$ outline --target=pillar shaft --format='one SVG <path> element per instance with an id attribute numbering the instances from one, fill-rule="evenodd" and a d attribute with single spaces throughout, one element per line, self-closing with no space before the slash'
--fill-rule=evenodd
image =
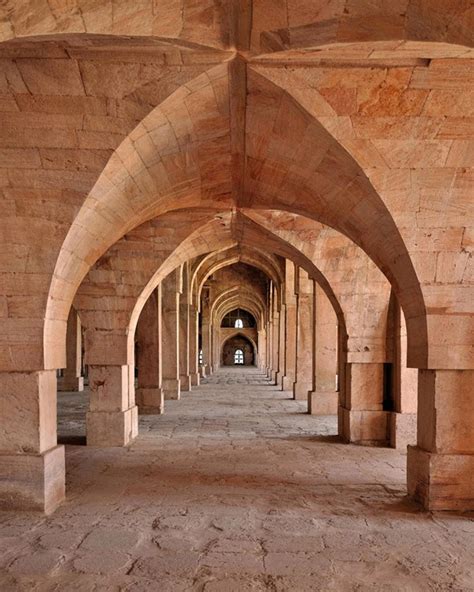
<path id="1" fill-rule="evenodd" d="M 311 415 L 336 415 L 338 411 L 338 395 L 336 381 L 338 369 L 338 324 L 336 314 L 330 301 L 320 286 L 316 282 L 314 286 L 313 313 L 314 320 L 313 327 L 314 332 L 313 337 L 313 383 L 312 390 L 308 395 L 308 410 Z"/>
<path id="2" fill-rule="evenodd" d="M 346 384 L 339 408 L 339 433 L 345 441 L 369 445 L 386 445 L 388 432 L 387 427 L 388 415 L 383 409 L 383 388 L 384 372 L 382 363 L 347 363 L 345 371 Z"/>
<path id="3" fill-rule="evenodd" d="M 12 510 L 39 510 L 48 513 L 52 511 L 65 499 L 65 466 L 64 447 L 57 445 L 56 427 L 57 423 L 56 408 L 56 370 L 44 370 L 31 372 L 13 372 L 0 374 L 0 398 L 1 412 L 0 435 L 0 508 Z"/>
<path id="4" fill-rule="evenodd" d="M 199 335 L 199 315 L 196 306 L 191 305 L 189 311 L 189 369 L 191 384 L 191 386 L 195 386 L 199 385 L 200 379 L 198 359 L 199 351 L 198 337 Z"/>
<path id="5" fill-rule="evenodd" d="M 82 376 L 82 344 L 81 323 L 78 315 L 75 309 L 71 307 L 67 323 L 66 342 L 66 367 L 63 371 L 63 375 L 58 381 L 58 390 L 63 391 L 82 391 L 84 388 L 84 380 Z"/>
<path id="6" fill-rule="evenodd" d="M 276 381 L 279 369 L 279 363 L 280 359 L 279 352 L 279 340 L 280 318 L 280 313 L 278 310 L 274 310 L 273 316 L 272 327 L 272 367 L 271 378 L 274 383 L 276 383 Z"/>
<path id="7" fill-rule="evenodd" d="M 297 330 L 296 326 L 297 322 L 297 317 L 296 302 L 286 304 L 285 333 L 285 371 L 282 383 L 283 390 L 292 390 L 296 377 L 296 338 Z"/>
<path id="8" fill-rule="evenodd" d="M 408 445 L 416 445 L 416 430 L 417 418 L 416 414 L 418 383 L 418 369 L 407 367 L 407 335 L 405 318 L 396 297 L 392 293 L 389 309 L 387 332 L 388 341 L 387 346 L 389 357 L 388 361 L 392 363 L 393 373 L 392 387 L 393 395 L 392 408 L 389 415 L 389 430 L 390 446 L 406 451 Z"/>
<path id="9" fill-rule="evenodd" d="M 407 477 L 409 494 L 427 509 L 434 510 L 474 510 L 474 432 L 473 428 L 474 412 L 474 370 L 419 370 L 418 393 L 418 413 L 417 446 L 408 446 Z"/>
<path id="10" fill-rule="evenodd" d="M 278 333 L 279 341 L 278 346 L 279 354 L 278 371 L 276 375 L 276 383 L 281 389 L 284 375 L 285 371 L 286 355 L 286 341 L 285 337 L 286 315 L 286 304 L 283 303 L 280 308 L 279 319 Z"/>
<path id="11" fill-rule="evenodd" d="M 296 351 L 295 380 L 293 388 L 293 393 L 294 399 L 307 401 L 308 393 L 312 388 L 313 380 L 313 280 L 310 280 L 307 275 L 303 270 L 299 269 L 298 274 L 298 282 L 296 304 Z"/>
<path id="12" fill-rule="evenodd" d="M 162 326 L 161 307 L 161 285 L 150 295 L 139 317 L 136 331 L 137 349 L 137 358 L 136 363 L 138 370 L 138 375 L 136 395 L 136 402 L 140 414 L 159 414 L 164 412 L 164 397 L 162 387 L 162 371 L 161 350 L 160 346 Z"/>
<path id="13" fill-rule="evenodd" d="M 180 399 L 180 374 L 179 345 L 180 329 L 179 325 L 180 311 L 180 270 L 175 270 L 166 277 L 162 283 L 162 340 L 161 344 L 162 350 L 162 382 L 165 399 Z"/>
<path id="14" fill-rule="evenodd" d="M 190 361 L 190 306 L 189 283 L 188 264 L 183 265 L 183 284 L 182 293 L 180 297 L 179 312 L 179 355 L 180 387 L 181 391 L 187 391 L 191 390 Z"/>
<path id="15" fill-rule="evenodd" d="M 134 364 L 126 365 L 89 365 L 90 407 L 86 417 L 87 437 L 87 444 L 91 446 L 107 447 L 126 446 L 138 435 L 138 410 L 135 404 L 134 381 Z"/>

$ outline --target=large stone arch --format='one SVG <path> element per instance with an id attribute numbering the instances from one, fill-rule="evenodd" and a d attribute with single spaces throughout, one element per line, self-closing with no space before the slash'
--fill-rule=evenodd
<path id="1" fill-rule="evenodd" d="M 392 283 L 406 312 L 410 336 L 415 334 L 409 327 L 416 327 L 417 342 L 411 340 L 408 348 L 427 356 L 425 316 L 423 297 L 409 256 L 391 215 L 359 166 L 328 132 L 282 89 L 250 70 L 247 115 L 247 155 L 245 191 L 236 206 L 267 208 L 271 202 L 273 208 L 295 212 L 323 222 L 339 230 L 360 245 L 379 266 Z M 160 107 L 154 110 L 119 147 L 82 207 L 69 232 L 56 265 L 56 272 L 51 286 L 46 317 L 45 341 L 51 332 L 50 324 L 62 318 L 68 308 L 68 302 L 87 269 L 107 247 L 131 227 L 166 210 L 196 205 L 216 207 L 216 194 L 206 187 L 206 174 L 201 175 L 188 155 L 207 150 L 214 154 L 200 119 L 195 122 L 196 141 L 189 144 L 183 155 L 181 146 L 173 140 L 175 156 L 184 167 L 175 180 L 180 182 L 173 187 L 167 176 L 164 184 L 163 166 L 156 166 L 156 146 L 150 147 L 150 134 L 160 126 L 176 136 Z M 223 99 L 218 103 L 214 96 L 227 96 L 229 79 L 227 65 L 221 65 L 197 78 L 194 90 L 182 89 L 164 102 L 178 118 L 183 117 L 181 105 L 188 100 L 201 110 L 195 112 L 195 117 L 201 117 L 204 110 L 213 123 L 212 142 L 217 138 L 229 146 L 229 121 Z M 218 203 L 221 208 L 232 201 L 230 162 L 225 155 L 219 168 L 223 177 Z M 277 125 L 276 120 L 284 115 L 299 123 L 293 131 L 283 129 L 277 134 L 265 127 Z M 314 155 L 301 170 L 292 162 L 300 150 Z M 264 95 L 270 98 L 265 101 L 264 118 L 258 103 Z M 91 236 L 100 221 L 101 231 L 94 241 Z M 273 141 L 271 158 L 267 153 Z M 211 183 L 215 190 L 216 179 Z M 85 232 L 90 240 L 84 240 Z"/>

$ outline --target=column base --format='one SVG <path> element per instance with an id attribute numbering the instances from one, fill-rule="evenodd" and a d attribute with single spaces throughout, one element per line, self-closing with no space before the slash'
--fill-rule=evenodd
<path id="1" fill-rule="evenodd" d="M 189 375 L 181 375 L 180 378 L 180 390 L 183 391 L 191 391 L 191 385 L 192 387 L 191 380 L 191 376 Z"/>
<path id="2" fill-rule="evenodd" d="M 63 377 L 58 379 L 58 383 L 57 387 L 59 392 L 82 392 L 84 389 L 84 377 L 79 377 L 71 378 Z"/>
<path id="3" fill-rule="evenodd" d="M 408 446 L 407 469 L 407 486 L 409 495 L 427 510 L 443 510 L 474 511 L 474 455 L 462 454 L 438 454 L 425 451 L 416 446 Z"/>
<path id="4" fill-rule="evenodd" d="M 335 391 L 308 391 L 308 413 L 312 415 L 326 416 L 327 415 L 337 415 L 338 411 L 339 393 Z"/>
<path id="5" fill-rule="evenodd" d="M 293 399 L 295 400 L 306 401 L 307 403 L 308 397 L 308 384 L 304 385 L 303 383 L 299 382 L 294 382 L 293 385 Z"/>
<path id="6" fill-rule="evenodd" d="M 384 411 L 350 410 L 343 407 L 338 407 L 338 416 L 339 434 L 345 442 L 354 443 L 369 446 L 386 446 L 388 443 L 387 428 L 387 419 L 388 413 Z"/>
<path id="7" fill-rule="evenodd" d="M 413 413 L 409 413 L 389 412 L 389 424 L 390 446 L 399 450 L 406 451 L 408 445 L 416 445 L 417 437 L 417 414 Z"/>
<path id="8" fill-rule="evenodd" d="M 276 386 L 277 386 L 282 390 L 283 390 L 282 386 L 283 380 L 283 374 L 282 372 L 278 372 L 276 373 L 275 382 Z"/>
<path id="9" fill-rule="evenodd" d="M 276 371 L 271 371 L 270 378 L 270 379 L 275 385 L 277 384 L 277 380 L 278 372 Z"/>
<path id="10" fill-rule="evenodd" d="M 285 391 L 293 391 L 294 378 L 287 376 L 283 376 L 282 381 L 282 390 Z"/>
<path id="11" fill-rule="evenodd" d="M 162 414 L 164 411 L 164 396 L 162 388 L 146 388 L 142 387 L 136 389 L 136 393 L 135 396 L 139 414 L 146 415 Z"/>
<path id="12" fill-rule="evenodd" d="M 162 387 L 164 395 L 164 400 L 179 400 L 181 391 L 180 384 L 180 380 L 172 379 L 162 379 Z"/>
<path id="13" fill-rule="evenodd" d="M 41 511 L 48 514 L 54 511 L 65 499 L 65 450 L 63 445 L 52 448 L 41 454 L 20 454 L 0 453 L 0 509 L 7 510 Z"/>
<path id="14" fill-rule="evenodd" d="M 137 437 L 138 433 L 138 408 L 135 406 L 124 411 L 89 411 L 86 416 L 86 425 L 87 445 L 98 447 L 122 447 L 127 445 Z"/>
<path id="15" fill-rule="evenodd" d="M 199 369 L 199 374 L 201 378 L 205 378 L 206 376 L 206 371 L 204 366 L 201 366 Z"/>
<path id="16" fill-rule="evenodd" d="M 199 386 L 200 382 L 200 376 L 199 372 L 195 372 L 197 373 L 193 373 L 190 375 L 191 381 L 191 386 Z"/>

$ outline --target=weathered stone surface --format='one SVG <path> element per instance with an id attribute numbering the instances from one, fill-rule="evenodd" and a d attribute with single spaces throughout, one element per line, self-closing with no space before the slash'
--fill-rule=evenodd
<path id="1" fill-rule="evenodd" d="M 63 446 L 57 446 L 40 454 L 22 453 L 11 454 L 4 453 L 0 454 L 0 469 L 3 477 L 0 483 L 0 509 L 28 511 L 34 510 L 47 513 L 54 511 L 65 499 L 65 462 Z"/>

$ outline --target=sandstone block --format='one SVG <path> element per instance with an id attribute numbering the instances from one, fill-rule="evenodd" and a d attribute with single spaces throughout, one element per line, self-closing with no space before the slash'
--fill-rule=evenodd
<path id="1" fill-rule="evenodd" d="M 161 388 L 143 388 L 136 388 L 136 403 L 138 407 L 139 414 L 162 414 L 164 411 L 164 394 Z"/>
<path id="2" fill-rule="evenodd" d="M 122 447 L 128 445 L 138 434 L 138 408 L 135 406 L 124 411 L 109 412 L 105 411 L 88 411 L 86 419 L 87 445 L 99 447 Z"/>
<path id="3" fill-rule="evenodd" d="M 431 453 L 414 446 L 408 446 L 407 483 L 408 493 L 427 510 L 474 510 L 474 456 L 470 454 L 458 454 L 460 455 Z"/>
<path id="4" fill-rule="evenodd" d="M 52 512 L 65 499 L 65 455 L 63 446 L 56 446 L 41 454 L 0 454 L 0 473 L 3 477 L 0 481 L 0 508 L 8 510 L 36 510 L 48 513 Z"/>
<path id="5" fill-rule="evenodd" d="M 397 449 L 405 451 L 409 445 L 415 445 L 417 438 L 417 413 L 401 413 L 391 412 L 389 415 L 390 446 Z"/>
<path id="6" fill-rule="evenodd" d="M 312 415 L 336 415 L 338 411 L 339 393 L 335 391 L 310 391 L 308 394 L 308 413 Z"/>

